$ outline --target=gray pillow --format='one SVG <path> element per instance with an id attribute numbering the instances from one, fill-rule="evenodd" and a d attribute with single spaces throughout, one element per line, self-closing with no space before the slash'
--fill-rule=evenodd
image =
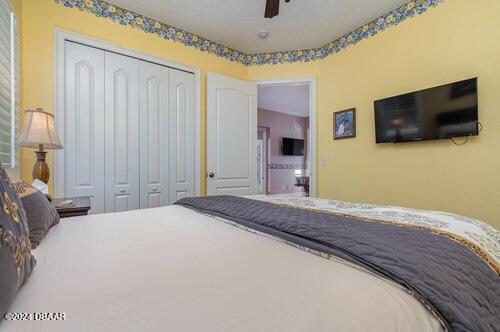
<path id="1" fill-rule="evenodd" d="M 0 274 L 0 312 L 2 319 L 11 304 L 20 288 L 31 274 L 36 262 L 34 258 L 31 254 L 31 244 L 29 238 L 29 234 L 25 211 L 13 185 L 4 169 L 0 165 Z"/>
<path id="2" fill-rule="evenodd" d="M 36 248 L 50 228 L 51 227 L 59 222 L 60 218 L 57 212 L 43 193 L 29 184 L 24 182 L 15 182 L 14 186 L 21 201 L 27 216 L 27 220 L 29 231 L 29 240 L 30 238 L 32 248 Z"/>

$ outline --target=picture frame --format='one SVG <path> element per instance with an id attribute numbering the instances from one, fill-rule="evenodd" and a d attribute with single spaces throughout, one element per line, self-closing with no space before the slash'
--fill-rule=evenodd
<path id="1" fill-rule="evenodd" d="M 356 137 L 356 108 L 351 108 L 333 113 L 333 134 L 334 140 L 349 138 L 353 138 Z"/>

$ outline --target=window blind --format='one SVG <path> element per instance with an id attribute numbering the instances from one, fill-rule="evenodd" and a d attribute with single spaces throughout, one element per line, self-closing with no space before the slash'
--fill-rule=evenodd
<path id="1" fill-rule="evenodd" d="M 15 145 L 15 140 L 17 133 L 18 126 L 19 94 L 19 54 L 17 24 L 15 16 L 8 0 L 0 0 L 0 162 L 3 166 L 12 168 L 18 166 L 18 156 Z"/>

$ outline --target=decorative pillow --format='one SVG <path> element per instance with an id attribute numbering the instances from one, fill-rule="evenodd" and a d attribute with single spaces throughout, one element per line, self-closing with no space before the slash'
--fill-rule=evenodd
<path id="1" fill-rule="evenodd" d="M 29 240 L 30 238 L 32 248 L 36 248 L 40 243 L 43 238 L 48 231 L 50 227 L 58 223 L 60 219 L 58 214 L 45 195 L 36 188 L 25 182 L 15 182 L 14 186 L 21 201 L 27 216 L 27 220 L 29 231 Z"/>
<path id="2" fill-rule="evenodd" d="M 0 207 L 1 211 L 0 216 L 0 313 L 2 318 L 13 301 L 17 292 L 30 275 L 36 262 L 34 258 L 31 254 L 31 245 L 29 239 L 29 232 L 25 213 L 21 201 L 17 195 L 15 189 L 3 167 L 0 166 Z"/>

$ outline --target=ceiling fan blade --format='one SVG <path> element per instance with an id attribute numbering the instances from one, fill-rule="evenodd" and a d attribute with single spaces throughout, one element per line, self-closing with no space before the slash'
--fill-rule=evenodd
<path id="1" fill-rule="evenodd" d="M 265 13 L 265 18 L 271 18 L 279 14 L 279 1 L 281 0 L 267 0 L 266 4 Z"/>

